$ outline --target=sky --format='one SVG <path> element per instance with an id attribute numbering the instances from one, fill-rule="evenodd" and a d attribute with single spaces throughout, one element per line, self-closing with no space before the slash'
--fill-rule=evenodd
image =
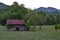
<path id="1" fill-rule="evenodd" d="M 12 5 L 14 1 L 16 1 L 20 4 L 24 4 L 25 6 L 26 7 L 30 9 L 33 9 L 41 7 L 53 7 L 59 9 L 60 9 L 60 0 L 0 0 L 0 2 L 1 2 L 8 5 Z"/>

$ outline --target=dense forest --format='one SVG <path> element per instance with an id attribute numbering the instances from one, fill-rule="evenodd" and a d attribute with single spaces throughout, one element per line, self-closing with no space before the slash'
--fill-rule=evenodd
<path id="1" fill-rule="evenodd" d="M 26 25 L 35 25 L 33 26 L 38 25 L 50 25 L 59 24 L 60 23 L 60 19 L 59 16 L 60 18 L 60 13 L 59 13 L 55 15 L 51 14 L 47 14 L 43 11 L 39 11 L 37 13 L 35 9 L 33 10 L 29 9 L 25 7 L 24 8 L 24 4 L 19 5 L 18 2 L 15 2 L 7 8 L 3 10 L 0 10 L 0 23 L 1 25 L 5 25 L 6 24 L 6 20 L 11 19 L 21 20 L 25 20 Z"/>

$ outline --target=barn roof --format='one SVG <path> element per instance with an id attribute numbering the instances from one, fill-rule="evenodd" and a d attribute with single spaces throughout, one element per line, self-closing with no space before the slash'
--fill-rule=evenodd
<path id="1" fill-rule="evenodd" d="M 25 24 L 24 20 L 7 20 L 7 24 Z"/>

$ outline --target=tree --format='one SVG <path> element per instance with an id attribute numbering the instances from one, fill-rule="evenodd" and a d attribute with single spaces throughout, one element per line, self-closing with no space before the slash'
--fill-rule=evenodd
<path id="1" fill-rule="evenodd" d="M 34 11 L 31 10 L 30 9 L 28 14 L 26 14 L 27 21 L 28 19 L 32 26 L 33 24 L 33 27 L 31 28 L 35 29 L 35 28 L 38 23 L 37 24 L 38 20 L 38 13 L 37 13 L 33 10 Z"/>
<path id="2" fill-rule="evenodd" d="M 60 24 L 60 13 L 58 13 L 56 17 L 56 24 Z"/>
<path id="3" fill-rule="evenodd" d="M 5 21 L 8 19 L 15 19 L 26 20 L 25 17 L 26 19 L 26 14 L 29 12 L 27 11 L 28 9 L 23 6 L 23 4 L 20 5 L 16 2 L 14 2 L 10 7 L 8 11 L 7 11 L 3 14 L 2 15 L 2 20 L 6 20 Z"/>
<path id="4" fill-rule="evenodd" d="M 38 13 L 39 16 L 38 23 L 40 26 L 40 31 L 41 29 L 41 25 L 44 24 L 45 20 L 46 22 L 46 16 L 45 12 L 41 11 L 39 12 Z"/>
<path id="5" fill-rule="evenodd" d="M 56 23 L 56 16 L 52 15 L 48 15 L 46 20 L 46 24 L 51 25 L 57 24 Z"/>

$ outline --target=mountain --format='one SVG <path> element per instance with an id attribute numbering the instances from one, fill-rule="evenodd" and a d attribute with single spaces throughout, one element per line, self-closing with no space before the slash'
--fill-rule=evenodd
<path id="1" fill-rule="evenodd" d="M 9 6 L 0 2 L 0 10 L 5 10 L 9 8 Z"/>
<path id="2" fill-rule="evenodd" d="M 44 8 L 46 7 L 39 7 L 41 8 L 37 8 L 36 11 L 38 12 L 43 11 L 47 13 L 48 14 L 57 14 L 60 10 L 57 9 L 52 7 Z"/>
<path id="3" fill-rule="evenodd" d="M 60 12 L 60 10 L 57 9 L 52 7 L 44 8 L 46 7 L 41 7 L 36 9 L 37 12 L 42 11 L 46 12 L 48 14 L 58 14 L 56 13 Z M 0 2 L 0 12 L 3 10 L 8 10 L 8 9 L 10 6 Z"/>

